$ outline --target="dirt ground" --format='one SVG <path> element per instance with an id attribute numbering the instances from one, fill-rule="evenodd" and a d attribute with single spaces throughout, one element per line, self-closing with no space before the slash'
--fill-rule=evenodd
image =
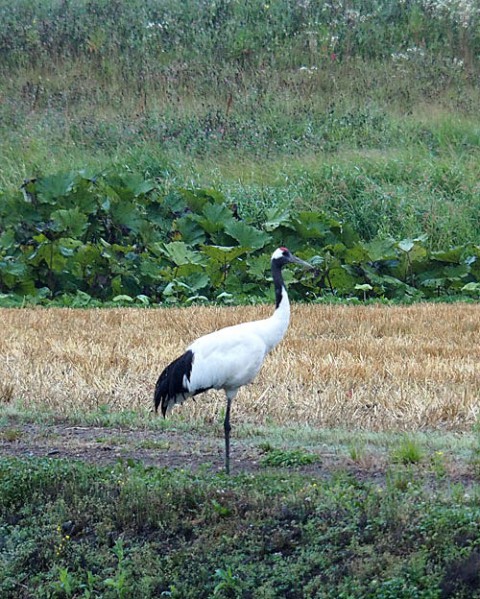
<path id="1" fill-rule="evenodd" d="M 65 459 L 78 460 L 102 466 L 116 463 L 120 460 L 138 462 L 144 465 L 162 468 L 179 468 L 196 471 L 200 468 L 212 473 L 224 471 L 224 438 L 215 434 L 189 433 L 174 430 L 164 431 L 112 428 L 93 426 L 73 426 L 67 423 L 51 424 L 26 423 L 11 421 L 0 425 L 0 459 L 4 457 Z M 340 470 L 352 474 L 358 479 L 367 480 L 380 485 L 385 484 L 390 463 L 388 454 L 384 451 L 368 453 L 356 460 L 333 447 L 322 445 L 314 449 L 319 459 L 311 465 L 275 468 L 276 471 L 292 471 L 325 479 Z M 265 467 L 262 463 L 263 451 L 258 439 L 236 439 L 232 436 L 231 449 L 231 474 L 265 472 Z M 470 465 L 452 455 L 446 464 L 448 481 L 470 485 L 475 483 L 476 477 Z M 434 476 L 428 464 L 418 465 L 418 473 L 433 482 Z"/>
<path id="2" fill-rule="evenodd" d="M 201 438 L 184 433 L 170 432 L 158 432 L 87 426 L 74 426 L 66 424 L 24 424 L 10 423 L 6 426 L 0 426 L 0 456 L 31 457 L 50 457 L 82 460 L 93 464 L 104 465 L 114 463 L 120 459 L 140 461 L 146 465 L 153 465 L 159 467 L 178 467 L 187 466 L 195 469 L 206 462 L 211 462 L 213 466 L 221 467 L 223 456 L 220 442 L 212 438 Z"/>
<path id="3" fill-rule="evenodd" d="M 194 471 L 201 467 L 213 472 L 224 470 L 224 438 L 198 433 L 192 434 L 176 431 L 153 431 L 55 424 L 10 423 L 0 425 L 0 458 L 10 456 L 82 460 L 93 464 L 104 465 L 112 464 L 120 460 L 132 460 L 155 467 L 180 468 L 190 469 Z M 231 465 L 233 473 L 252 472 L 265 469 L 261 464 L 263 451 L 250 440 L 237 439 L 231 438 Z M 319 452 L 319 461 L 294 470 L 320 475 L 337 468 L 348 466 L 346 458 L 331 452 Z M 376 468 L 370 463 L 367 469 L 371 476 L 375 476 L 375 471 L 381 472 L 383 464 L 379 463 Z"/>

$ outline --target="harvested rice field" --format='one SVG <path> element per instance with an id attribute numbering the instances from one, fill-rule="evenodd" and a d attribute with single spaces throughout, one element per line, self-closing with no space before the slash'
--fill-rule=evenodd
<path id="1" fill-rule="evenodd" d="M 469 430 L 478 418 L 480 401 L 480 306 L 473 304 L 418 304 L 411 306 L 385 306 L 293 305 L 290 329 L 283 342 L 268 356 L 258 377 L 250 386 L 241 389 L 234 403 L 232 421 L 245 423 L 282 425 L 298 423 L 321 427 L 336 427 L 377 431 Z M 0 313 L 2 328 L 0 343 L 0 403 L 5 404 L 18 402 L 34 410 L 49 410 L 63 416 L 78 412 L 86 413 L 104 408 L 115 411 L 151 411 L 154 384 L 162 369 L 198 336 L 224 326 L 269 316 L 272 306 L 230 308 L 196 307 L 177 309 L 2 309 Z M 209 422 L 218 418 L 224 407 L 224 392 L 209 391 L 173 411 L 172 420 Z"/>

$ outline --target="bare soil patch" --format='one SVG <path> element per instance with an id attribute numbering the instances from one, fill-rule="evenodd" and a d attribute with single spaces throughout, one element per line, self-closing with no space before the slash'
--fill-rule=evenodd
<path id="1" fill-rule="evenodd" d="M 224 439 L 213 434 L 189 433 L 175 430 L 159 431 L 113 428 L 97 426 L 75 426 L 68 424 L 43 424 L 17 422 L 13 420 L 0 426 L 0 457 L 37 458 L 80 460 L 94 465 L 105 466 L 123 461 L 128 462 L 132 460 L 147 466 L 162 468 L 179 468 L 194 472 L 201 468 L 212 473 L 224 471 Z M 295 472 L 325 479 L 340 470 L 354 474 L 357 479 L 367 480 L 384 485 L 391 461 L 385 449 L 366 453 L 358 460 L 353 459 L 336 447 L 322 444 L 313 449 L 319 460 L 309 465 L 276 467 L 275 471 L 283 470 L 287 473 Z M 258 438 L 233 439 L 232 458 L 232 474 L 266 472 L 266 467 L 261 463 L 264 452 Z M 471 465 L 458 456 L 450 456 L 446 464 L 445 476 L 452 482 L 460 482 L 467 485 L 474 484 L 477 478 Z M 426 460 L 423 464 L 415 464 L 416 473 L 434 483 L 435 474 Z"/>
<path id="2" fill-rule="evenodd" d="M 67 424 L 11 424 L 0 427 L 0 456 L 43 457 L 77 459 L 99 465 L 112 464 L 119 460 L 133 460 L 158 467 L 187 467 L 195 469 L 201 465 L 211 463 L 212 468 L 223 466 L 223 447 L 220 441 L 211 437 L 201 436 L 173 431 L 167 432 L 157 432 L 88 426 L 74 426 Z M 253 457 L 246 461 L 254 463 Z"/>

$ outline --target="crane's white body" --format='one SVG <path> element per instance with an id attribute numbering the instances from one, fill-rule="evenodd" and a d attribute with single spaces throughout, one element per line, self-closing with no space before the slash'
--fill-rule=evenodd
<path id="1" fill-rule="evenodd" d="M 224 328 L 201 337 L 192 343 L 182 355 L 166 367 L 157 381 L 154 400 L 155 411 L 160 405 L 164 416 L 176 405 L 181 404 L 187 399 L 210 389 L 222 389 L 226 392 L 227 406 L 224 425 L 226 450 L 226 471 L 229 471 L 230 410 L 232 401 L 241 387 L 251 382 L 258 373 L 267 354 L 283 339 L 288 327 L 290 316 L 290 304 L 281 273 L 282 267 L 289 262 L 298 263 L 311 268 L 309 264 L 295 257 L 285 248 L 278 248 L 273 254 L 271 260 L 276 302 L 276 309 L 269 318 L 240 324 Z"/>
<path id="2" fill-rule="evenodd" d="M 286 289 L 282 288 L 282 300 L 278 308 L 273 315 L 266 319 L 248 322 L 224 328 L 201 337 L 191 344 L 187 349 L 193 351 L 193 359 L 191 373 L 183 375 L 183 386 L 185 390 L 177 399 L 176 404 L 180 404 L 201 389 L 223 389 L 233 397 L 239 388 L 250 383 L 259 372 L 266 356 L 283 338 L 287 330 L 290 317 L 290 306 Z M 175 405 L 172 401 L 167 408 L 167 413 Z"/>

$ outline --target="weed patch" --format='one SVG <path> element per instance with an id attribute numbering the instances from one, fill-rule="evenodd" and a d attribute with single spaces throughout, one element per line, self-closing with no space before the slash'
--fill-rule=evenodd
<path id="1" fill-rule="evenodd" d="M 291 450 L 268 448 L 261 460 L 262 465 L 273 467 L 290 467 L 301 466 L 314 463 L 319 460 L 318 456 L 309 452 L 298 450 Z"/>
<path id="2" fill-rule="evenodd" d="M 473 589 L 475 554 L 471 549 L 478 543 L 480 514 L 471 490 L 452 497 L 447 485 L 434 493 L 417 478 L 416 485 L 388 485 L 381 489 L 374 483 L 341 473 L 322 481 L 289 473 L 246 475 L 230 478 L 121 463 L 107 469 L 82 464 L 28 459 L 0 461 L 0 591 L 6 599 L 17 597 L 20 584 L 31 596 L 130 596 L 219 597 L 312 596 L 321 591 L 324 596 L 404 596 L 439 597 L 448 590 L 448 573 L 458 572 L 455 582 L 456 596 L 466 596 Z"/>
<path id="3" fill-rule="evenodd" d="M 12 443 L 20 439 L 23 435 L 22 431 L 19 430 L 14 428 L 10 428 L 12 429 L 7 429 L 2 431 L 0 435 L 0 439 L 7 442 Z"/>
<path id="4" fill-rule="evenodd" d="M 417 464 L 421 462 L 424 457 L 422 450 L 416 442 L 411 438 L 406 437 L 401 442 L 392 452 L 392 457 L 393 461 L 406 465 L 409 464 Z"/>

